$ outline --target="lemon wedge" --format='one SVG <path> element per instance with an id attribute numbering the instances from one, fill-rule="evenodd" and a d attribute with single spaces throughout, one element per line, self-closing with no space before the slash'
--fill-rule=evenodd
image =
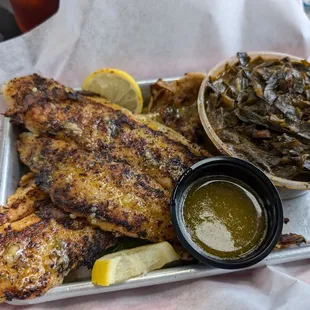
<path id="1" fill-rule="evenodd" d="M 136 81 L 127 73 L 121 70 L 110 68 L 105 68 L 96 71 L 90 74 L 84 81 L 82 85 L 82 90 L 90 91 L 100 95 L 100 96 L 104 97 L 113 103 L 115 103 L 127 109 L 136 114 L 142 113 L 143 104 L 143 100 L 141 91 Z"/>
<path id="2" fill-rule="evenodd" d="M 96 261 L 92 270 L 92 283 L 96 285 L 107 286 L 115 283 L 119 283 L 131 278 L 141 275 L 154 270 L 162 268 L 166 264 L 179 259 L 178 255 L 173 248 L 168 242 L 162 242 L 160 243 L 142 246 L 135 248 L 121 251 L 106 255 Z"/>

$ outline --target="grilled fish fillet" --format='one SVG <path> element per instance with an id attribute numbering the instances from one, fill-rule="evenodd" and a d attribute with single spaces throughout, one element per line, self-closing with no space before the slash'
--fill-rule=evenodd
<path id="1" fill-rule="evenodd" d="M 169 208 L 169 193 L 158 183 L 147 175 L 141 173 L 137 170 L 133 170 L 131 166 L 125 163 L 99 159 L 91 153 L 77 148 L 74 144 L 50 138 L 37 137 L 31 133 L 22 133 L 18 145 L 21 160 L 36 174 L 36 184 L 44 191 L 48 193 L 55 204 L 66 211 L 80 216 L 87 217 L 91 224 L 99 226 L 102 230 L 118 232 L 129 237 L 140 237 L 154 242 L 175 239 L 171 223 Z"/>
<path id="2" fill-rule="evenodd" d="M 46 79 L 36 74 L 10 80 L 3 88 L 3 93 L 10 106 L 9 110 L 4 114 L 15 123 L 22 124 L 33 133 L 48 134 L 58 138 L 73 141 L 85 150 L 93 152 L 99 156 L 121 159 L 127 162 L 133 167 L 137 167 L 154 178 L 166 188 L 171 190 L 173 186 L 184 171 L 193 164 L 209 155 L 207 152 L 189 143 L 180 135 L 162 130 L 163 126 L 153 126 L 148 122 L 140 119 L 127 110 L 104 100 L 83 96 L 51 79 Z"/>
<path id="3" fill-rule="evenodd" d="M 190 142 L 204 145 L 204 131 L 200 121 L 197 106 L 197 99 L 200 86 L 206 75 L 204 73 L 194 72 L 185 74 L 184 77 L 172 82 L 166 82 L 160 79 L 151 87 L 152 94 L 148 108 L 148 113 L 150 113 L 158 119 L 162 123 L 180 133 L 190 141 Z"/>
<path id="4" fill-rule="evenodd" d="M 36 201 L 34 197 L 33 202 L 36 211 L 20 220 L 13 223 L 7 223 L 0 227 L 0 302 L 9 301 L 14 298 L 21 299 L 30 299 L 42 295 L 49 289 L 61 283 L 66 275 L 72 270 L 80 266 L 86 266 L 90 268 L 94 262 L 100 255 L 103 250 L 116 242 L 116 238 L 111 233 L 105 232 L 88 224 L 84 219 L 73 219 L 67 214 L 53 205 L 49 198 Z"/>
<path id="5" fill-rule="evenodd" d="M 19 183 L 19 186 L 14 194 L 8 198 L 7 206 L 0 206 L 0 227 L 6 223 L 12 223 L 21 219 L 31 214 L 35 211 L 34 206 L 34 201 L 43 200 L 48 196 L 40 190 L 35 184 L 34 177 L 34 173 L 28 173 L 22 177 Z"/>

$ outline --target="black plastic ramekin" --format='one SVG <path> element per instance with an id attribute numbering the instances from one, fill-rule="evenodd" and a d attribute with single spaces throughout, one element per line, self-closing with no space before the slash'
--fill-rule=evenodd
<path id="1" fill-rule="evenodd" d="M 279 239 L 282 232 L 283 222 L 283 210 L 281 200 L 276 188 L 266 175 L 258 168 L 246 161 L 231 157 L 212 157 L 203 160 L 195 164 L 185 171 L 179 180 L 174 189 L 171 200 L 171 208 L 172 224 L 181 243 L 191 254 L 201 262 L 214 267 L 226 269 L 236 269 L 249 267 L 261 261 L 273 250 Z M 204 250 L 191 239 L 190 235 L 187 231 L 183 215 L 183 209 L 184 203 L 188 190 L 192 185 L 202 179 L 211 177 L 216 180 L 217 176 L 231 177 L 244 183 L 253 191 L 260 200 L 263 209 L 265 209 L 267 217 L 267 230 L 264 238 L 256 249 L 246 255 L 236 259 L 223 259 L 213 256 Z"/>

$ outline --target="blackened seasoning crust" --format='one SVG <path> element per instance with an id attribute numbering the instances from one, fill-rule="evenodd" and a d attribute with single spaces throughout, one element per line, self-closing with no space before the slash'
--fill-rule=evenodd
<path id="1" fill-rule="evenodd" d="M 127 110 L 112 104 L 102 98 L 86 97 L 62 85 L 51 79 L 44 79 L 36 74 L 11 80 L 4 88 L 3 92 L 11 107 L 5 114 L 15 123 L 22 124 L 33 133 L 48 134 L 61 139 L 70 140 L 85 150 L 102 157 L 109 157 L 115 160 L 123 160 L 154 178 L 167 189 L 171 190 L 185 168 L 208 156 L 207 152 L 192 144 L 179 134 L 158 123 L 133 114 Z"/>
<path id="2" fill-rule="evenodd" d="M 0 227 L 0 302 L 13 300 L 13 298 L 20 299 L 30 299 L 42 295 L 49 289 L 57 285 L 61 284 L 65 276 L 72 270 L 81 266 L 86 266 L 91 268 L 94 262 L 100 255 L 104 249 L 116 243 L 116 239 L 112 233 L 105 232 L 88 224 L 86 220 L 81 218 L 72 219 L 71 216 L 55 206 L 44 192 L 36 188 L 37 193 L 41 191 L 41 195 L 33 196 L 32 201 L 34 213 L 26 216 L 19 220 L 12 223 L 7 223 Z M 19 196 L 26 195 L 29 192 L 21 192 Z M 33 183 L 29 185 L 31 191 L 34 189 Z"/>
<path id="3" fill-rule="evenodd" d="M 115 231 L 130 237 L 142 237 L 154 242 L 166 240 L 174 240 L 174 234 L 171 223 L 169 204 L 170 193 L 152 178 L 124 162 L 116 162 L 107 158 L 96 158 L 94 154 L 80 149 L 73 143 L 45 137 L 37 137 L 30 133 L 22 133 L 18 143 L 21 160 L 31 168 L 36 174 L 36 185 L 50 195 L 53 202 L 62 209 L 78 216 L 85 217 L 93 224 L 107 231 Z"/>

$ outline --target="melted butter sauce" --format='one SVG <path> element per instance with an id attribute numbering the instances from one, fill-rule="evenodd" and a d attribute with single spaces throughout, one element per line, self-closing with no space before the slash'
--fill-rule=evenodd
<path id="1" fill-rule="evenodd" d="M 206 180 L 202 183 L 194 184 L 189 190 L 185 199 L 183 214 L 188 233 L 196 244 L 210 254 L 220 258 L 229 259 L 233 259 L 238 258 L 253 251 L 258 247 L 265 235 L 267 227 L 266 220 L 266 214 L 259 201 L 245 186 L 233 179 L 217 177 L 217 180 Z"/>

